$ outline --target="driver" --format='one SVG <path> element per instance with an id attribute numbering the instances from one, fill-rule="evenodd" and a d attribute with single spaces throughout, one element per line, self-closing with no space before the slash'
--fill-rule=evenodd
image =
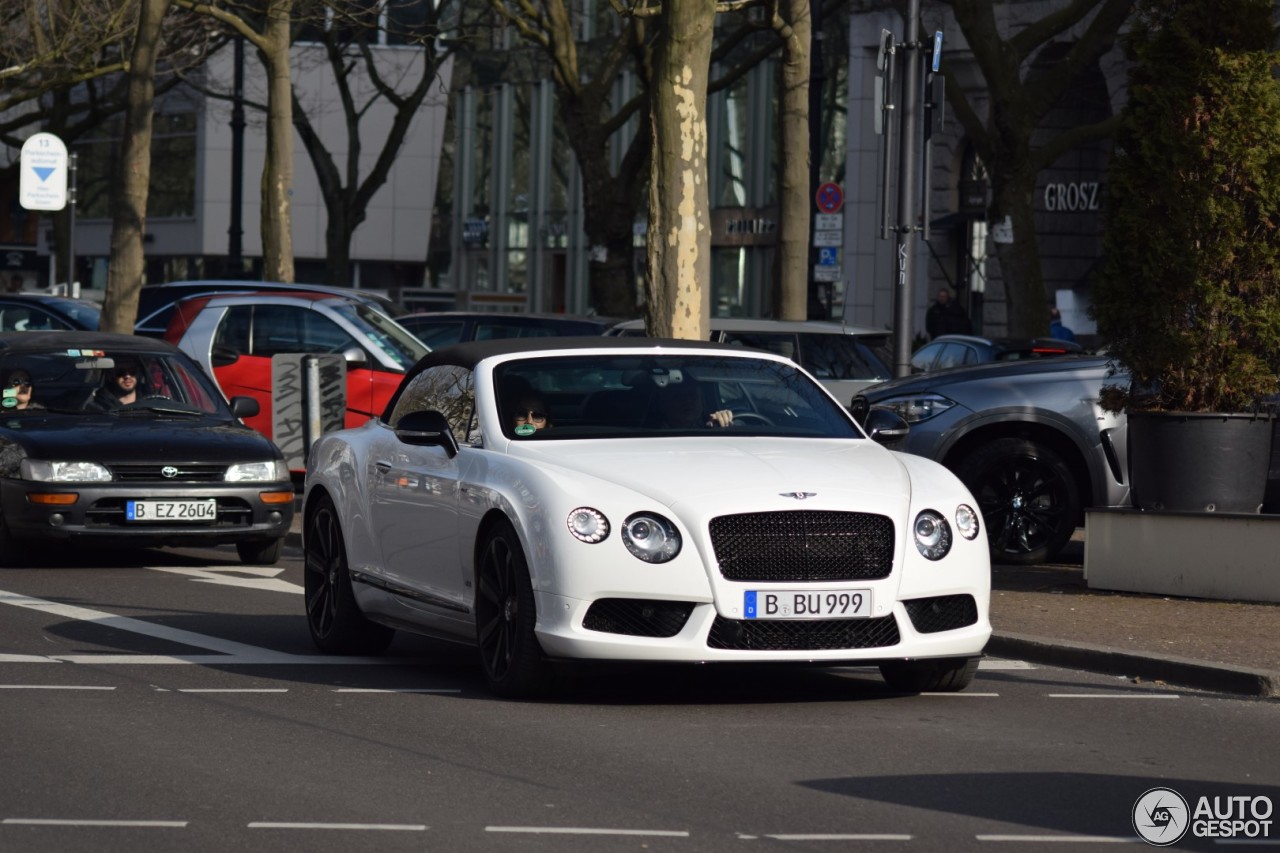
<path id="1" fill-rule="evenodd" d="M 141 367 L 136 362 L 126 361 L 118 361 L 114 369 L 108 372 L 103 385 L 95 392 L 93 401 L 105 409 L 116 409 L 137 402 L 141 388 Z"/>
<path id="2" fill-rule="evenodd" d="M 703 399 L 697 382 L 693 381 L 672 382 L 657 392 L 657 410 L 659 426 L 673 428 L 725 427 L 733 425 L 733 412 L 726 408 L 703 415 Z"/>

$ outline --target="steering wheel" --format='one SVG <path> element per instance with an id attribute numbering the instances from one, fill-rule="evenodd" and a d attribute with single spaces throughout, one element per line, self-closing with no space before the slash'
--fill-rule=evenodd
<path id="1" fill-rule="evenodd" d="M 733 423 L 741 423 L 754 424 L 768 426 L 774 426 L 774 422 L 765 416 L 755 412 L 734 412 L 733 417 Z"/>

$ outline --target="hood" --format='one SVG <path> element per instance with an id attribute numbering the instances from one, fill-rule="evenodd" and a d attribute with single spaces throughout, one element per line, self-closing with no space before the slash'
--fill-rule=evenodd
<path id="1" fill-rule="evenodd" d="M 80 460 L 108 463 L 175 462 L 218 464 L 225 462 L 259 461 L 278 457 L 270 441 L 260 434 L 236 423 L 205 417 L 146 418 L 139 416 L 126 417 L 99 415 L 76 416 L 27 414 L 19 417 L 0 417 L 0 444 L 20 446 L 28 458 L 52 460 Z"/>
<path id="2" fill-rule="evenodd" d="M 993 383 L 1008 377 L 1038 374 L 1049 374 L 1070 371 L 1107 371 L 1111 361 L 1105 356 L 1077 356 L 1065 355 L 1050 358 L 992 362 L 919 374 L 886 381 L 862 390 L 859 394 L 872 403 L 892 397 L 912 393 L 940 393 L 945 395 L 947 387 L 974 380 Z"/>
<path id="3" fill-rule="evenodd" d="M 830 499 L 839 493 L 845 501 L 884 501 L 886 495 L 910 496 L 910 476 L 893 454 L 869 440 L 807 440 L 762 438 L 728 441 L 703 438 L 673 438 L 630 441 L 553 442 L 519 445 L 519 455 L 533 457 L 631 489 L 669 506 L 717 495 L 807 492 Z"/>

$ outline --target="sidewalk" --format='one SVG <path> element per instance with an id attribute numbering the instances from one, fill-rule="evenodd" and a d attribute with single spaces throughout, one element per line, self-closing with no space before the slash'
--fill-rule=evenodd
<path id="1" fill-rule="evenodd" d="M 1083 541 L 1073 541 L 1056 563 L 1025 567 L 994 565 L 990 616 L 994 631 L 986 654 L 1127 676 L 1140 681 L 1160 682 L 1260 697 L 1280 698 L 1280 605 L 1178 598 L 1087 589 L 1083 575 Z"/>

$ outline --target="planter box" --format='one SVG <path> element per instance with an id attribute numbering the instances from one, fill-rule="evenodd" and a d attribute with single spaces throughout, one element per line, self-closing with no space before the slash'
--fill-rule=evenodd
<path id="1" fill-rule="evenodd" d="M 1200 598 L 1280 603 L 1280 564 L 1276 557 L 1280 541 L 1280 515 L 1192 512 L 1160 512 L 1110 508 L 1086 510 L 1084 574 L 1088 588 Z"/>

